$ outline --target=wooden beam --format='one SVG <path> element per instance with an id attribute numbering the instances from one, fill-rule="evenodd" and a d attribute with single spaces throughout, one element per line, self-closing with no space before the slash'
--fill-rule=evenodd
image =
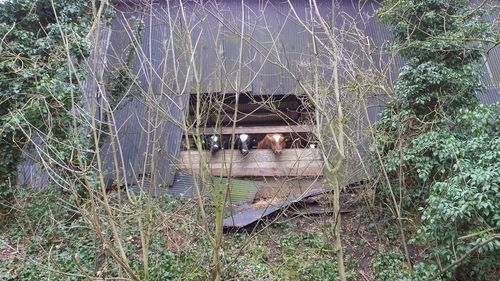
<path id="1" fill-rule="evenodd" d="M 291 125 L 289 126 L 257 126 L 235 127 L 235 133 L 238 134 L 246 133 L 247 134 L 256 134 L 277 133 L 290 133 L 297 132 L 295 133 L 310 132 L 314 129 L 309 125 Z M 203 128 L 199 130 L 203 134 L 212 134 L 216 132 L 219 134 L 232 134 L 232 127 L 224 127 L 222 128 Z"/>
<path id="2" fill-rule="evenodd" d="M 251 150 L 249 154 L 245 157 L 240 154 L 238 150 L 228 150 L 219 152 L 213 155 L 207 152 L 202 153 L 202 155 L 195 151 L 185 151 L 181 152 L 177 169 L 181 171 L 190 173 L 193 170 L 195 174 L 199 172 L 200 163 L 206 163 L 208 169 L 214 175 L 218 175 L 229 176 L 229 169 L 230 165 L 229 160 L 232 152 L 233 156 L 231 175 L 235 177 L 257 176 L 280 177 L 288 176 L 292 177 L 319 176 L 323 175 L 323 163 L 319 149 L 285 149 L 280 156 L 274 155 L 271 150 Z M 191 159 L 192 169 L 190 165 L 189 159 Z"/>
<path id="3" fill-rule="evenodd" d="M 253 162 L 258 163 L 292 161 L 303 161 L 322 160 L 322 155 L 318 148 L 310 148 L 306 149 L 283 149 L 281 155 L 275 155 L 271 149 L 257 149 L 251 150 L 247 156 L 243 156 L 238 150 L 222 150 L 212 155 L 209 151 L 205 151 L 201 154 L 194 150 L 186 151 L 181 151 L 179 159 L 179 163 L 188 163 L 190 157 L 194 163 L 199 163 L 201 158 L 206 159 L 207 162 L 216 163 L 222 163 L 229 162 L 232 153 L 233 160 L 232 158 L 233 163 L 249 163 Z"/>

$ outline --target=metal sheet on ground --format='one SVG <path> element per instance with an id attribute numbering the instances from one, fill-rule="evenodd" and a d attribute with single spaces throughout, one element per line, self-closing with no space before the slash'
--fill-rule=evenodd
<path id="1" fill-rule="evenodd" d="M 223 223 L 224 227 L 228 228 L 233 227 L 239 228 L 244 227 L 265 217 L 273 213 L 294 203 L 300 202 L 302 200 L 306 198 L 319 195 L 328 192 L 326 189 L 321 188 L 317 189 L 312 189 L 301 194 L 295 194 L 274 203 L 271 203 L 263 207 L 262 204 L 255 204 L 251 205 L 228 217 L 224 219 Z"/>
<path id="2" fill-rule="evenodd" d="M 149 179 L 145 180 L 142 186 L 142 188 L 136 185 L 131 187 L 132 192 L 140 192 L 141 190 L 146 192 L 151 191 L 154 198 L 162 195 L 167 194 L 177 197 L 194 198 L 197 196 L 195 180 L 202 189 L 200 194 L 205 197 L 210 198 L 210 193 L 207 184 L 204 185 L 199 177 L 194 177 L 188 174 L 176 173 L 172 185 L 168 187 L 156 186 L 150 189 L 150 184 Z M 231 179 L 231 184 L 229 194 L 229 202 L 234 203 L 238 203 L 251 201 L 254 199 L 257 192 L 265 183 L 261 181 L 251 180 Z M 229 179 L 224 177 L 221 180 L 223 186 L 226 187 Z M 218 182 L 219 177 L 213 177 L 214 182 Z"/>

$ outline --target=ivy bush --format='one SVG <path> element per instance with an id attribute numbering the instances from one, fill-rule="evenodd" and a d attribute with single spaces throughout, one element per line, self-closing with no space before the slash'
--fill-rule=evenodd
<path id="1" fill-rule="evenodd" d="M 428 250 L 424 262 L 416 267 L 419 276 L 436 274 L 446 278 L 461 278 L 465 280 L 484 280 L 492 272 L 499 254 L 500 246 L 498 239 L 473 252 L 469 252 L 478 244 L 498 234 L 500 206 L 499 188 L 500 174 L 500 134 L 499 105 L 483 106 L 477 101 L 476 92 L 483 87 L 481 81 L 483 63 L 482 58 L 487 44 L 498 42 L 489 23 L 483 20 L 487 6 L 471 7 L 468 0 L 427 0 L 421 1 L 399 0 L 384 1 L 378 14 L 381 19 L 392 27 L 395 39 L 394 46 L 406 60 L 395 85 L 396 96 L 382 115 L 375 144 L 383 159 L 382 167 L 387 171 L 393 190 L 402 192 L 404 210 L 416 212 L 421 217 L 422 225 L 412 241 L 423 243 Z M 441 274 L 440 270 L 458 259 L 466 254 L 465 259 L 451 270 L 452 275 Z M 385 185 L 382 190 L 387 194 L 391 191 Z"/>
<path id="2" fill-rule="evenodd" d="M 84 80 L 85 73 L 81 63 L 85 57 L 89 55 L 89 42 L 86 37 L 91 23 L 90 1 L 78 0 L 13 0 L 0 3 L 0 65 L 0 98 L 1 102 L 0 113 L 0 200 L 8 198 L 12 187 L 16 185 L 16 172 L 23 155 L 22 151 L 30 141 L 28 137 L 36 139 L 38 135 L 46 134 L 54 140 L 54 150 L 46 149 L 50 151 L 56 151 L 58 159 L 69 160 L 71 152 L 65 154 L 71 144 L 63 144 L 70 134 L 75 120 L 70 110 L 81 94 L 79 83 Z"/>
<path id="3" fill-rule="evenodd" d="M 409 276 L 409 271 L 402 269 L 404 262 L 404 254 L 396 250 L 383 250 L 379 249 L 375 254 L 372 266 L 374 270 L 374 277 L 378 280 L 392 281 L 397 280 Z"/>
<path id="4" fill-rule="evenodd" d="M 421 149 L 409 150 L 414 155 L 425 154 L 432 155 L 429 161 L 436 170 L 450 174 L 446 178 L 442 176 L 443 180 L 437 181 L 428 178 L 429 172 L 422 168 L 419 176 L 432 183 L 424 205 L 421 210 L 424 223 L 416 238 L 423 242 L 431 242 L 443 246 L 430 248 L 429 254 L 440 258 L 444 264 L 448 264 L 469 251 L 475 246 L 497 234 L 500 226 L 500 135 L 498 129 L 500 125 L 500 120 L 497 115 L 500 110 L 500 103 L 487 107 L 481 106 L 473 110 L 461 109 L 457 118 L 454 122 L 457 126 L 453 132 L 430 132 L 421 136 L 414 141 Z M 500 240 L 486 245 L 468 257 L 461 266 L 456 269 L 459 275 L 476 280 L 483 280 L 500 258 Z"/>

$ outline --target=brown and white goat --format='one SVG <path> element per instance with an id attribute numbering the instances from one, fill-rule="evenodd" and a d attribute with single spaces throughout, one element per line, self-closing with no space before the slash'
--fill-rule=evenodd
<path id="1" fill-rule="evenodd" d="M 273 133 L 271 134 L 266 134 L 266 136 L 258 143 L 257 148 L 258 149 L 272 149 L 272 150 L 275 154 L 279 155 L 286 146 L 287 137 L 280 133 Z"/>

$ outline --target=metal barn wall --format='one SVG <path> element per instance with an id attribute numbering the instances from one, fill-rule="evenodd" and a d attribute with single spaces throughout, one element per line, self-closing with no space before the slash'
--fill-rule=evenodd
<path id="1" fill-rule="evenodd" d="M 99 44 L 93 45 L 90 56 L 84 61 L 88 75 L 87 79 L 82 82 L 83 94 L 80 98 L 82 107 L 73 108 L 73 112 L 80 115 L 83 119 L 87 121 L 95 117 L 99 122 L 102 113 L 99 109 L 99 105 L 102 101 L 101 92 L 99 82 L 105 72 L 106 56 L 104 56 L 109 46 L 109 31 L 102 22 L 97 35 Z M 17 185 L 38 189 L 45 188 L 55 178 L 54 174 L 50 174 L 47 168 L 54 164 L 45 153 L 47 148 L 44 138 L 47 137 L 40 134 L 33 134 L 31 137 L 34 144 L 25 148 L 23 160 L 18 167 L 17 174 Z"/>
<path id="2" fill-rule="evenodd" d="M 298 78 L 310 82 L 313 75 L 303 66 L 310 62 L 312 54 L 311 35 L 294 18 L 296 13 L 305 23 L 311 17 L 306 1 L 292 1 L 295 11 L 282 1 L 245 1 L 245 6 L 241 7 L 241 1 L 229 0 L 225 1 L 208 1 L 203 10 L 193 1 L 183 1 L 181 6 L 179 1 L 151 1 L 147 6 L 140 2 L 139 6 L 130 1 L 115 4 L 116 17 L 108 28 L 103 28 L 100 51 L 88 60 L 92 70 L 86 90 L 88 101 L 98 120 L 103 120 L 102 111 L 105 106 L 98 81 L 107 81 L 118 69 L 130 66 L 132 76 L 136 77 L 136 82 L 116 105 L 114 112 L 116 131 L 115 152 L 108 140 L 103 147 L 104 166 L 107 171 L 106 183 L 117 176 L 114 161 L 118 159 L 120 181 L 125 180 L 129 183 L 152 175 L 151 159 L 154 155 L 156 185 L 168 186 L 172 183 L 174 172 L 172 164 L 179 154 L 182 129 L 176 124 L 183 119 L 183 107 L 187 101 L 186 93 L 235 92 L 249 92 L 255 95 L 302 94 L 295 79 L 276 64 L 283 64 Z M 336 25 L 346 24 L 345 20 L 362 8 L 367 20 L 373 20 L 373 5 L 361 7 L 353 6 L 352 2 L 342 2 L 336 18 Z M 327 16 L 331 12 L 330 1 L 318 1 L 322 12 Z M 374 36 L 381 36 L 378 22 L 365 25 L 374 30 Z M 179 15 L 182 8 L 188 16 L 185 20 Z M 187 28 L 191 30 L 192 38 L 186 38 Z M 384 51 L 380 48 L 375 55 L 382 56 Z"/>
<path id="3" fill-rule="evenodd" d="M 130 67 L 132 77 L 137 78 L 136 82 L 117 105 L 114 115 L 116 130 L 115 151 L 109 142 L 103 146 L 104 164 L 108 172 L 106 183 L 119 176 L 122 183 L 125 179 L 128 184 L 136 184 L 144 178 L 151 179 L 154 174 L 155 185 L 165 187 L 171 185 L 175 174 L 174 163 L 180 152 L 182 132 L 181 124 L 183 117 L 183 108 L 187 101 L 187 95 L 178 92 L 186 85 L 186 52 L 172 42 L 170 35 L 171 30 L 181 35 L 178 24 L 170 22 L 165 18 L 166 12 L 165 7 L 156 2 L 149 5 L 142 6 L 116 5 L 117 16 L 111 26 L 110 47 L 107 55 L 109 58 L 106 67 L 108 74 L 122 67 Z M 177 13 L 177 7 L 172 7 L 170 13 Z M 174 35 L 175 41 L 182 41 L 179 35 Z M 115 159 L 118 159 L 118 174 L 115 168 Z M 172 69 L 177 69 L 179 74 L 176 78 Z M 171 57 L 174 52 L 176 57 Z"/>
<path id="4" fill-rule="evenodd" d="M 242 1 L 228 0 L 226 1 L 208 1 L 202 6 L 192 1 L 182 1 L 186 17 L 186 24 L 180 17 L 180 6 L 178 1 L 157 1 L 149 5 L 142 5 L 120 4 L 115 5 L 119 16 L 112 24 L 113 36 L 109 55 L 110 66 L 118 63 L 117 58 L 123 61 L 126 55 L 124 51 L 130 49 L 131 21 L 132 16 L 142 20 L 144 27 L 141 49 L 134 59 L 134 67 L 137 68 L 142 82 L 151 81 L 152 77 L 144 62 L 149 63 L 158 75 L 162 70 L 171 75 L 173 69 L 165 70 L 164 65 L 172 66 L 171 49 L 175 49 L 177 69 L 180 85 L 189 84 L 186 88 L 182 87 L 178 91 L 207 93 L 223 91 L 229 93 L 250 91 L 258 95 L 302 93 L 295 79 L 278 65 L 284 64 L 298 78 L 308 81 L 313 77 L 304 65 L 310 62 L 312 55 L 312 36 L 299 22 L 295 16 L 307 25 L 311 16 L 307 1 L 292 1 L 293 11 L 285 1 L 245 1 L 242 8 Z M 335 8 L 335 24 L 339 27 L 355 24 L 370 37 L 374 44 L 374 60 L 381 62 L 389 60 L 389 55 L 383 47 L 391 37 L 388 30 L 379 23 L 374 14 L 376 1 L 363 1 L 362 5 L 354 1 L 338 1 Z M 329 22 L 332 17 L 331 1 L 319 0 L 318 4 L 323 15 Z M 200 87 L 195 88 L 195 69 L 201 83 Z M 343 49 L 356 49 L 347 40 Z M 185 28 L 190 28 L 192 38 L 186 38 Z M 396 72 L 401 61 L 395 58 Z M 174 34 L 173 38 L 168 38 L 172 30 Z M 318 32 L 318 36 L 326 38 L 322 33 Z M 194 49 L 194 54 L 189 51 L 190 47 Z M 359 54 L 362 65 L 363 57 Z M 240 51 L 242 59 L 239 64 Z M 191 65 L 191 54 L 194 61 Z M 189 64 L 193 68 L 188 71 Z"/>
<path id="5" fill-rule="evenodd" d="M 243 8 L 239 0 L 219 1 L 206 1 L 203 9 L 194 1 L 173 1 L 148 1 L 146 6 L 143 1 L 119 1 L 115 3 L 116 17 L 108 28 L 103 27 L 99 47 L 88 60 L 88 68 L 93 69 L 85 85 L 88 110 L 100 121 L 104 103 L 98 81 L 109 79 L 116 70 L 127 65 L 130 57 L 131 74 L 137 78 L 135 83 L 116 106 L 115 113 L 119 165 L 124 167 L 126 180 L 130 183 L 139 178 L 151 176 L 150 158 L 154 155 L 156 185 L 169 186 L 174 178 L 173 163 L 179 155 L 182 130 L 178 124 L 184 116 L 188 93 L 239 92 L 248 92 L 255 95 L 302 94 L 295 79 L 276 64 L 286 65 L 296 77 L 305 81 L 312 81 L 312 75 L 305 66 L 310 62 L 312 55 L 311 36 L 295 18 L 295 13 L 306 23 L 311 17 L 307 1 L 293 0 L 294 12 L 285 1 L 245 0 Z M 389 82 L 393 82 L 405 61 L 385 49 L 391 43 L 391 33 L 375 18 L 376 1 L 337 1 L 334 11 L 336 26 L 354 26 L 365 32 L 374 48 L 370 58 L 357 49 L 355 44 L 345 43 L 342 48 L 356 58 L 360 66 L 384 69 L 389 64 L 387 75 Z M 358 146 L 351 151 L 352 169 L 364 173 L 360 158 L 366 160 L 371 137 L 366 128 L 377 121 L 387 99 L 377 93 L 373 93 L 364 102 L 368 107 L 366 116 L 362 107 L 353 108 L 349 115 L 359 117 L 352 120 L 351 133 Z M 485 68 L 485 83 L 490 87 L 478 95 L 483 102 L 492 103 L 499 100 L 498 77 L 500 61 L 500 45 L 489 51 Z M 35 152 L 30 152 L 25 164 L 20 166 L 19 182 L 40 186 L 46 184 L 48 178 L 37 162 Z M 107 181 L 115 177 L 113 152 L 108 141 L 103 147 Z M 332 12 L 331 1 L 318 0 L 322 15 L 331 22 Z M 320 60 L 328 65 L 330 59 L 323 51 Z M 331 76 L 330 68 L 324 67 L 325 78 Z M 187 11 L 185 21 L 181 16 L 181 10 Z M 349 79 L 346 73 L 341 73 L 343 81 Z M 187 38 L 187 29 L 191 31 L 192 38 Z M 368 64 L 368 59 L 374 60 L 375 65 Z M 42 173 L 35 180 L 34 173 Z"/>

